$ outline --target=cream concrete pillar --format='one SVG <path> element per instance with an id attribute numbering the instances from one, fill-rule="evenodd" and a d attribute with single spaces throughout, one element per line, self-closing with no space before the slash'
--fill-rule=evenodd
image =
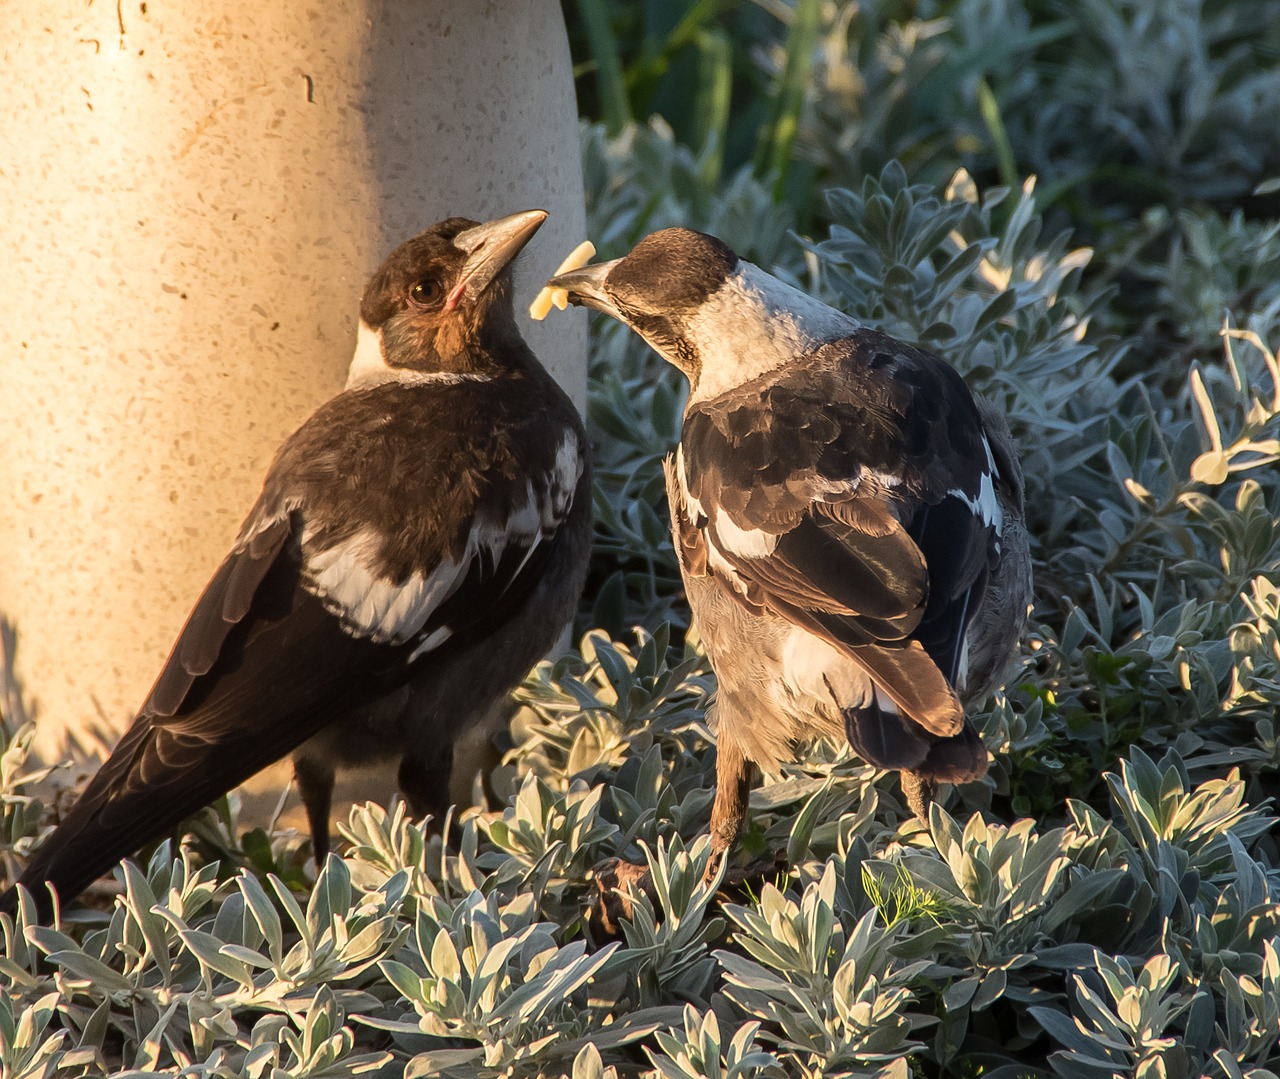
<path id="1" fill-rule="evenodd" d="M 0 322 L 0 607 L 10 662 L 4 705 L 14 719 L 14 682 L 39 720 L 44 755 L 97 750 L 96 725 L 109 745 L 144 697 L 189 608 L 232 539 L 275 447 L 317 404 L 340 389 L 353 345 L 358 298 L 367 274 L 396 242 L 451 213 L 486 218 L 533 206 L 551 210 L 551 219 L 522 261 L 518 294 L 526 299 L 584 233 L 576 115 L 567 45 L 558 0 L 383 0 L 197 3 L 193 0 L 13 0 L 0 6 L 0 267 L 5 313 Z M 585 323 L 561 317 L 526 330 L 534 348 L 580 402 L 585 399 Z"/>

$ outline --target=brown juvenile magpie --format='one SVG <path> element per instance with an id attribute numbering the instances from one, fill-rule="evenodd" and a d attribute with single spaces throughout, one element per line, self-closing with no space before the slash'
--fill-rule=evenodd
<path id="1" fill-rule="evenodd" d="M 1008 430 L 998 413 L 972 395 L 956 371 L 931 354 L 878 333 L 748 263 L 714 237 L 677 227 L 651 234 L 622 259 L 557 275 L 547 285 L 567 290 L 569 301 L 604 312 L 628 325 L 688 378 L 690 389 L 679 446 L 665 465 L 673 535 L 689 602 L 716 675 L 717 789 L 710 825 L 716 859 L 733 844 L 745 815 L 751 762 L 772 771 L 800 738 L 844 736 L 865 761 L 900 772 L 909 805 L 923 818 L 938 782 L 973 781 L 987 772 L 987 751 L 963 710 L 997 685 L 1024 624 L 1032 586 L 1022 512 L 1022 476 Z"/>
<path id="2" fill-rule="evenodd" d="M 510 264 L 548 215 L 532 210 L 483 224 L 458 217 L 443 221 L 398 247 L 375 273 L 362 296 L 358 341 L 345 390 L 319 408 L 281 447 L 233 547 L 201 595 L 145 703 L 114 751 L 19 878 L 48 917 L 51 884 L 64 904 L 117 862 L 272 762 L 291 753 L 318 860 L 328 851 L 330 801 L 336 767 L 398 761 L 398 783 L 415 814 L 442 816 L 447 805 L 453 741 L 466 726 L 486 714 L 552 646 L 571 617 L 585 577 L 590 528 L 590 480 L 586 436 L 576 409 L 523 341 L 513 318 Z M 18 900 L 12 887 L 0 900 L 0 909 L 12 913 Z"/>

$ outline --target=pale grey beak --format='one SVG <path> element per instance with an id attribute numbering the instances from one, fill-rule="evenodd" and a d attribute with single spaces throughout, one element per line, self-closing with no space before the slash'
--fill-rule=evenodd
<path id="1" fill-rule="evenodd" d="M 458 281 L 446 300 L 446 309 L 451 310 L 468 297 L 473 299 L 481 295 L 520 252 L 548 217 L 548 213 L 540 208 L 520 212 L 467 229 L 453 238 L 453 245 L 468 256 Z"/>
<path id="2" fill-rule="evenodd" d="M 567 291 L 571 303 L 600 311 L 613 317 L 625 321 L 606 291 L 605 284 L 609 273 L 621 260 L 590 265 L 555 276 L 548 280 L 547 285 L 552 288 L 561 288 Z"/>

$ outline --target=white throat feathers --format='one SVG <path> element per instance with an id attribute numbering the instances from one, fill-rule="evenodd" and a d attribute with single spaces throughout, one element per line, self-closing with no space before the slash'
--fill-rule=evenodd
<path id="1" fill-rule="evenodd" d="M 491 376 L 472 373 L 418 371 L 410 368 L 394 366 L 386 362 L 382 332 L 371 328 L 362 319 L 359 323 L 356 346 L 349 368 L 344 390 L 366 389 L 392 382 L 403 385 L 448 384 L 469 381 L 489 381 Z"/>

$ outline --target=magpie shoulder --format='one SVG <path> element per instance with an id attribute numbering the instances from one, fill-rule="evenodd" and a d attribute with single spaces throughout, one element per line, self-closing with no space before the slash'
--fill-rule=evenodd
<path id="1" fill-rule="evenodd" d="M 982 425 L 972 394 L 954 369 L 929 353 L 870 330 L 864 330 L 821 346 L 790 364 L 689 409 L 682 440 L 692 474 L 708 477 L 705 482 L 726 487 L 727 508 L 767 524 L 778 524 L 803 512 L 812 492 L 834 484 L 844 485 L 865 477 L 890 491 L 892 498 L 933 501 L 957 486 L 975 499 L 980 495 L 980 473 L 988 467 Z"/>

